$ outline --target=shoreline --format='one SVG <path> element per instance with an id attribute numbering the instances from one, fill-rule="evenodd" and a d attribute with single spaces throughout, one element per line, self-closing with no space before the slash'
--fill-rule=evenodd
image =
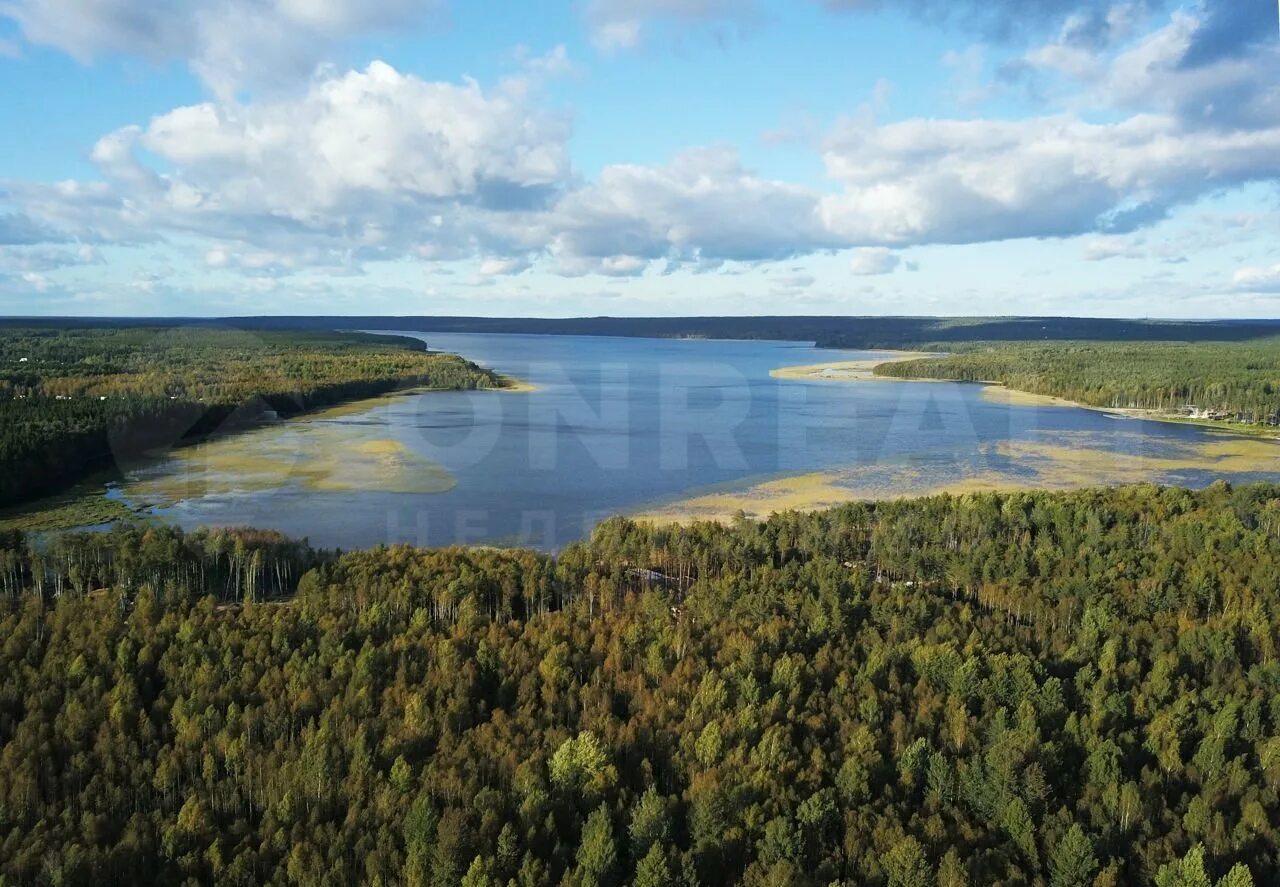
<path id="1" fill-rule="evenodd" d="M 942 356 L 935 352 L 902 351 L 886 349 L 875 353 L 891 355 L 887 358 L 868 358 L 845 361 L 832 361 L 816 364 L 788 366 L 773 369 L 768 373 L 772 378 L 807 381 L 913 381 L 879 377 L 874 374 L 875 367 L 894 363 Z"/>
<path id="2" fill-rule="evenodd" d="M 20 530 L 28 532 L 72 531 L 127 520 L 147 519 L 152 508 L 163 506 L 161 502 L 132 503 L 110 495 L 110 487 L 104 484 L 100 489 L 77 489 L 81 483 L 91 483 L 91 478 L 46 497 L 0 507 L 0 530 Z M 424 386 L 407 385 L 365 397 L 307 408 L 272 419 L 259 417 L 247 418 L 212 432 L 180 439 L 165 452 L 182 456 L 202 446 L 228 443 L 246 434 L 296 422 L 323 421 L 374 409 L 400 398 L 437 392 L 467 390 Z M 520 394 L 539 391 L 537 384 L 503 374 L 496 374 L 502 385 L 470 390 Z M 145 458 L 149 462 L 163 457 L 152 451 Z M 442 482 L 431 491 L 440 491 Z"/>
<path id="3" fill-rule="evenodd" d="M 844 382 L 874 381 L 900 383 L 947 383 L 983 386 L 981 395 L 985 401 L 1009 406 L 1070 408 L 1079 408 L 1118 418 L 1186 425 L 1233 434 L 1269 439 L 1280 439 L 1280 428 L 1172 415 L 1152 409 L 1094 406 L 1054 395 L 1040 394 L 1010 387 L 1003 382 L 992 380 L 979 381 L 937 378 L 905 378 L 877 375 L 874 370 L 881 366 L 918 359 L 936 358 L 946 356 L 937 352 L 896 351 L 887 349 L 879 353 L 894 355 L 887 360 L 867 359 L 781 367 L 770 370 L 770 377 L 784 380 Z"/>
<path id="4" fill-rule="evenodd" d="M 1246 435 L 1213 436 L 1199 442 L 1175 442 L 1169 452 L 1159 455 L 1093 449 L 1069 432 L 1038 440 L 1006 440 L 981 450 L 982 460 L 957 466 L 945 474 L 905 462 L 835 467 L 795 475 L 751 478 L 694 491 L 680 497 L 654 503 L 626 514 L 633 520 L 658 524 L 685 524 L 697 521 L 733 522 L 740 517 L 761 521 L 776 513 L 817 511 L 855 502 L 885 501 L 992 492 L 1057 491 L 1138 484 L 1178 485 L 1178 475 L 1197 471 L 1216 479 L 1245 482 L 1257 479 L 1251 475 L 1280 473 L 1280 444 L 1273 440 Z M 1015 463 L 1012 469 L 992 468 L 991 459 Z"/>

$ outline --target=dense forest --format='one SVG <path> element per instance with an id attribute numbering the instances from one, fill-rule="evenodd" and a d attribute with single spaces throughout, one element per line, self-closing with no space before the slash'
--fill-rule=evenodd
<path id="1" fill-rule="evenodd" d="M 139 453 L 256 420 L 269 410 L 282 415 L 411 386 L 454 388 L 494 387 L 503 384 L 494 374 L 453 355 L 428 353 L 421 341 L 392 336 L 304 332 L 253 332 L 204 328 L 67 328 L 0 329 L 0 507 L 63 488 L 92 472 L 136 457 Z"/>
<path id="2" fill-rule="evenodd" d="M 40 543 L 15 533 L 0 538 L 0 881 L 5 884 L 660 885 L 758 885 L 1243 887 L 1280 884 L 1280 487 L 1216 485 L 1199 492 L 1146 486 L 1066 493 L 988 494 L 871 504 L 726 526 L 656 527 L 615 519 L 555 557 L 523 551 L 390 548 L 343 554 L 317 552 L 271 533 L 127 527 Z"/>
<path id="3" fill-rule="evenodd" d="M 226 318 L 219 323 L 245 330 L 326 330 L 346 328 L 438 332 L 547 334 L 669 338 L 678 337 L 779 340 L 815 342 L 821 347 L 866 349 L 918 347 L 925 344 L 997 341 L 1248 341 L 1280 334 L 1280 320 L 1173 321 L 1059 317 L 999 317 L 950 318 L 859 316 L 781 316 L 733 317 L 647 317 L 511 318 L 443 316 L 286 316 Z M 104 328 L 119 325 L 175 326 L 200 322 L 173 318 L 86 321 L 85 319 L 54 319 L 0 321 L 0 326 L 37 324 L 51 328 L 92 323 Z"/>
<path id="4" fill-rule="evenodd" d="M 876 374 L 893 378 L 999 382 L 1013 389 L 1065 398 L 1096 407 L 1149 409 L 1174 413 L 1196 410 L 1199 415 L 1247 424 L 1280 425 L 1280 338 L 1243 343 L 1121 342 L 1011 343 L 965 347 L 950 356 L 884 364 L 875 369 Z"/>

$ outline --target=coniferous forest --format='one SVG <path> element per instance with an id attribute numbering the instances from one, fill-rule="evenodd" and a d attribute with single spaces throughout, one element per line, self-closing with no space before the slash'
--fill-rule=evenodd
<path id="1" fill-rule="evenodd" d="M 1200 492 L 1144 486 L 1068 493 L 985 494 L 844 507 L 814 515 L 780 514 L 766 522 L 667 528 L 614 520 L 556 556 L 492 549 L 316 551 L 272 533 L 131 527 L 40 542 L 9 533 L 0 544 L 0 880 L 5 884 L 719 885 L 724 883 L 912 887 L 984 885 L 1239 887 L 1280 882 L 1280 487 L 1216 485 Z"/>
<path id="2" fill-rule="evenodd" d="M 905 379 L 944 379 L 973 382 L 995 381 L 1021 391 L 1060 397 L 1095 407 L 1144 409 L 1174 413 L 1191 408 L 1214 417 L 1249 425 L 1280 425 L 1280 340 L 1265 339 L 1248 342 L 1035 342 L 967 343 L 956 346 L 938 343 L 924 347 L 957 351 L 945 356 L 890 363 L 875 368 L 878 376 Z"/>
<path id="3" fill-rule="evenodd" d="M 213 328 L 40 328 L 4 330 L 0 337 L 0 506 L 34 498 L 68 486 L 96 470 L 112 467 L 152 450 L 256 421 L 267 409 L 281 416 L 411 386 L 450 388 L 498 387 L 500 378 L 455 355 L 428 353 L 420 341 L 401 337 L 329 332 L 252 332 Z"/>

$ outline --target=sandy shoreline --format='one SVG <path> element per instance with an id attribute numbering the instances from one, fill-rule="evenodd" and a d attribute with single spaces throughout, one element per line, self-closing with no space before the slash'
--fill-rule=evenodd
<path id="1" fill-rule="evenodd" d="M 1280 473 L 1280 442 L 1238 435 L 1185 444 L 1163 457 L 1114 451 L 1088 446 L 1089 438 L 1068 431 L 1042 440 L 1002 441 L 983 454 L 1017 462 L 1019 473 L 989 469 L 981 464 L 960 467 L 950 476 L 924 472 L 909 463 L 886 463 L 840 468 L 724 486 L 631 513 L 633 519 L 663 524 L 703 521 L 731 522 L 740 515 L 756 521 L 784 511 L 812 512 L 858 501 L 881 501 L 932 496 L 1025 490 L 1064 490 L 1163 481 L 1166 476 L 1189 470 L 1210 472 L 1227 479 L 1258 473 Z"/>
<path id="2" fill-rule="evenodd" d="M 774 378 L 793 380 L 828 381 L 900 381 L 894 379 L 874 376 L 874 368 L 886 364 L 940 356 L 936 353 L 886 350 L 878 353 L 890 356 L 846 361 L 835 361 L 816 364 L 781 367 L 770 371 L 770 376 Z"/>
<path id="3" fill-rule="evenodd" d="M 499 378 L 505 383 L 501 388 L 489 389 L 508 393 L 532 393 L 540 390 L 538 385 L 518 378 L 503 375 Z"/>

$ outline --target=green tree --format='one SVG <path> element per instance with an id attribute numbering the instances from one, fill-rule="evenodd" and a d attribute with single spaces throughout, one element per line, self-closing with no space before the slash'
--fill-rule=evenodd
<path id="1" fill-rule="evenodd" d="M 1092 883 L 1098 864 L 1090 839 L 1078 824 L 1073 824 L 1058 843 L 1051 854 L 1049 864 L 1051 887 L 1089 887 Z"/>
<path id="2" fill-rule="evenodd" d="M 1205 849 L 1203 845 L 1195 845 L 1181 859 L 1165 864 L 1158 870 L 1155 880 L 1156 887 L 1212 887 L 1211 881 L 1207 873 L 1204 862 Z"/>
<path id="3" fill-rule="evenodd" d="M 889 887 L 932 887 L 935 881 L 934 874 L 929 865 L 919 842 L 913 837 L 908 836 L 897 842 L 884 857 L 883 865 L 888 878 Z"/>
<path id="4" fill-rule="evenodd" d="M 661 845 L 654 843 L 648 850 L 638 863 L 636 867 L 633 883 L 634 887 L 671 887 L 674 883 L 671 873 L 668 859 Z"/>
<path id="5" fill-rule="evenodd" d="M 611 887 L 617 880 L 618 861 L 610 814 L 606 805 L 602 805 L 590 814 L 584 827 L 577 855 L 577 880 L 584 887 Z"/>
<path id="6" fill-rule="evenodd" d="M 657 844 L 664 844 L 671 838 L 671 824 L 667 801 L 651 786 L 641 796 L 632 811 L 628 832 L 630 839 L 633 858 L 641 858 L 647 855 L 652 847 Z"/>
<path id="7" fill-rule="evenodd" d="M 955 848 L 950 848 L 944 855 L 939 864 L 937 879 L 937 887 L 968 887 L 969 882 L 968 875 L 965 865 Z"/>
<path id="8" fill-rule="evenodd" d="M 1217 882 L 1217 887 L 1253 887 L 1254 883 L 1250 869 L 1243 864 L 1238 863 L 1231 868 L 1226 875 Z"/>

